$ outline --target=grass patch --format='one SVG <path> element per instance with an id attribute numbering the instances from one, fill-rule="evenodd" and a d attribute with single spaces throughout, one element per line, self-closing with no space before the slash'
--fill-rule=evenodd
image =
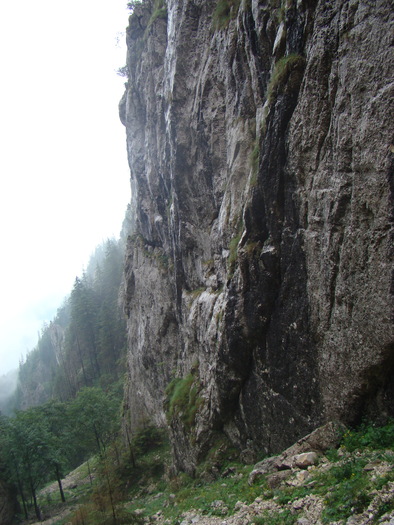
<path id="1" fill-rule="evenodd" d="M 218 30 L 227 27 L 230 21 L 235 18 L 238 12 L 240 4 L 240 0 L 218 0 L 215 9 L 213 13 L 213 27 Z"/>
<path id="2" fill-rule="evenodd" d="M 323 523 L 348 519 L 350 516 L 364 512 L 372 500 L 375 491 L 380 490 L 389 482 L 394 480 L 394 472 L 390 470 L 382 475 L 377 474 L 370 476 L 364 469 L 369 462 L 384 462 L 390 466 L 394 463 L 394 454 L 389 451 L 394 449 L 393 430 L 394 426 L 391 420 L 386 426 L 380 427 L 366 423 L 356 429 L 346 432 L 343 437 L 340 449 L 327 451 L 326 456 L 331 463 L 331 467 L 327 469 L 312 471 L 310 480 L 305 484 L 299 487 L 282 487 L 265 493 L 268 499 L 275 497 L 275 502 L 284 508 L 279 514 L 271 512 L 263 515 L 255 523 L 273 524 L 286 523 L 293 524 L 292 516 L 287 514 L 287 506 L 296 500 L 312 494 L 324 499 L 324 507 L 321 518 Z M 394 497 L 389 501 L 382 502 L 377 512 L 378 517 L 392 510 L 394 506 Z"/>
<path id="3" fill-rule="evenodd" d="M 232 238 L 229 244 L 229 250 L 228 263 L 229 271 L 231 274 L 234 272 L 236 259 L 237 259 L 238 251 L 238 247 L 242 234 L 243 233 L 239 233 L 234 237 Z"/>
<path id="4" fill-rule="evenodd" d="M 180 490 L 176 496 L 176 500 L 179 510 L 183 511 L 191 509 L 191 500 L 193 500 L 195 506 L 203 515 L 230 515 L 234 513 L 234 506 L 237 501 L 243 501 L 246 503 L 252 503 L 261 492 L 261 488 L 257 486 L 250 487 L 247 482 L 247 478 L 252 468 L 236 464 L 237 474 L 231 477 L 220 477 L 216 480 L 208 484 L 200 482 L 202 480 L 190 480 L 187 486 Z M 213 503 L 218 501 L 223 502 L 222 505 L 213 506 Z"/>
<path id="5" fill-rule="evenodd" d="M 305 63 L 305 59 L 301 56 L 297 54 L 291 54 L 280 59 L 276 63 L 267 88 L 267 93 L 266 97 L 269 103 L 272 104 L 278 95 L 280 93 L 284 91 L 285 87 L 287 87 L 291 90 L 295 90 L 299 86 L 301 78 L 300 72 L 303 71 Z"/>
<path id="6" fill-rule="evenodd" d="M 170 481 L 170 485 L 156 496 L 141 496 L 133 499 L 132 509 L 145 508 L 144 516 L 150 516 L 161 510 L 165 518 L 173 520 L 175 524 L 183 512 L 193 509 L 200 514 L 206 516 L 225 516 L 234 514 L 234 508 L 237 501 L 242 501 L 248 504 L 253 502 L 261 493 L 261 486 L 257 485 L 250 487 L 247 480 L 252 467 L 233 463 L 234 473 L 231 477 L 219 477 L 210 483 L 204 482 L 199 478 L 193 478 L 183 473 L 179 474 Z"/>
<path id="7" fill-rule="evenodd" d="M 130 460 L 127 449 L 122 451 L 120 443 L 107 452 L 106 464 L 100 458 L 90 461 L 90 467 L 95 475 L 92 488 L 88 480 L 85 488 L 79 487 L 69 490 L 69 504 L 79 505 L 79 515 L 64 519 L 63 523 L 82 524 L 110 524 L 115 511 L 117 523 L 137 523 L 140 518 L 134 511 L 142 508 L 144 517 L 152 516 L 160 511 L 163 518 L 174 524 L 182 522 L 182 513 L 194 509 L 201 515 L 226 517 L 235 513 L 238 500 L 250 505 L 257 497 L 267 500 L 272 498 L 279 507 L 256 516 L 251 523 L 270 525 L 293 525 L 303 513 L 291 507 L 293 502 L 308 495 L 314 495 L 324 501 L 324 509 L 320 519 L 323 524 L 346 519 L 351 516 L 365 511 L 377 491 L 386 490 L 385 495 L 377 505 L 372 523 L 377 523 L 381 516 L 394 510 L 394 497 L 389 498 L 387 483 L 394 480 L 392 466 L 394 462 L 394 443 L 391 439 L 394 423 L 390 422 L 382 428 L 367 424 L 345 433 L 339 450 L 327 451 L 326 456 L 331 463 L 311 468 L 309 477 L 302 486 L 283 485 L 274 489 L 269 489 L 264 477 L 252 485 L 248 484 L 249 475 L 253 467 L 240 464 L 237 458 L 239 453 L 222 433 L 217 433 L 203 461 L 197 468 L 195 479 L 183 473 L 174 475 L 169 468 L 171 460 L 169 443 L 162 431 L 147 424 L 133 435 L 132 440 L 136 460 L 135 464 Z M 198 403 L 197 362 L 186 377 L 173 380 L 167 388 L 167 410 L 181 418 L 193 409 Z M 61 508 L 58 495 L 53 493 L 46 505 Z M 87 463 L 77 469 L 80 479 L 88 476 Z M 369 464 L 376 464 L 385 467 L 380 470 L 371 471 Z M 41 501 L 43 505 L 46 497 L 43 493 Z M 107 490 L 110 484 L 111 492 Z"/>
<path id="8" fill-rule="evenodd" d="M 259 168 L 260 148 L 258 141 L 256 139 L 251 155 L 250 159 L 251 161 L 252 175 L 250 183 L 251 186 L 256 186 L 257 182 L 257 177 Z"/>
<path id="9" fill-rule="evenodd" d="M 150 17 L 147 28 L 148 30 L 150 27 L 156 20 L 161 19 L 167 19 L 168 12 L 165 0 L 155 0 L 151 17 Z"/>
<path id="10" fill-rule="evenodd" d="M 144 521 L 142 517 L 121 507 L 98 508 L 98 507 L 92 504 L 85 504 L 87 505 L 80 506 L 67 523 L 71 525 L 84 525 L 88 524 L 93 525 L 112 525 L 116 523 L 118 525 L 143 525 Z"/>
<path id="11" fill-rule="evenodd" d="M 232 277 L 235 270 L 235 266 L 238 254 L 238 246 L 242 236 L 244 227 L 243 220 L 239 218 L 237 230 L 237 234 L 230 240 L 229 245 L 229 253 L 227 261 L 227 265 L 229 276 Z"/>
<path id="12" fill-rule="evenodd" d="M 365 458 L 355 458 L 335 465 L 327 472 L 322 473 L 316 477 L 317 483 L 316 489 L 313 490 L 314 493 L 325 497 L 325 507 L 323 511 L 322 518 L 324 523 L 347 518 L 354 514 L 361 513 L 368 505 L 372 499 L 368 492 L 371 487 L 369 479 L 364 473 L 363 468 L 366 462 Z"/>
<path id="13" fill-rule="evenodd" d="M 282 511 L 278 512 L 269 513 L 268 511 L 257 517 L 253 519 L 254 525 L 293 525 L 296 521 L 299 516 L 292 514 L 290 510 L 287 509 Z"/>
<path id="14" fill-rule="evenodd" d="M 165 406 L 168 420 L 171 420 L 174 416 L 178 416 L 184 424 L 186 428 L 190 430 L 194 426 L 195 418 L 198 409 L 202 403 L 202 399 L 199 395 L 199 389 L 196 383 L 195 373 L 193 371 L 183 378 L 174 378 L 169 384 L 166 389 L 166 397 Z"/>
<path id="15" fill-rule="evenodd" d="M 193 290 L 187 291 L 186 293 L 194 299 L 200 296 L 206 289 L 205 287 L 201 287 Z"/>

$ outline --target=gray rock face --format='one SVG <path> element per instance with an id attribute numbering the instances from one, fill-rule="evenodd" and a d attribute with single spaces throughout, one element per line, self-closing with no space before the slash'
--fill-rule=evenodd
<path id="1" fill-rule="evenodd" d="M 129 334 L 128 379 L 125 396 L 125 426 L 133 430 L 146 419 L 171 426 L 175 466 L 190 471 L 222 433 L 240 450 L 278 452 L 326 421 L 334 419 L 352 424 L 362 416 L 394 415 L 392 292 L 392 251 L 393 151 L 391 131 L 393 119 L 393 14 L 390 1 L 378 0 L 288 0 L 281 10 L 270 1 L 242 1 L 227 22 L 215 12 L 215 3 L 202 0 L 167 0 L 167 19 L 152 14 L 147 3 L 134 9 L 127 32 L 129 77 L 119 114 L 126 127 L 136 229 L 128 244 L 124 292 Z"/>

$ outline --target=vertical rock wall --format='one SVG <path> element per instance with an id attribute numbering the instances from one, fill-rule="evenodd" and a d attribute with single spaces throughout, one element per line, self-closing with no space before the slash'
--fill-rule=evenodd
<path id="1" fill-rule="evenodd" d="M 200 0 L 167 0 L 167 15 L 147 1 L 134 9 L 127 32 L 129 77 L 119 116 L 126 127 L 136 229 L 129 241 L 125 271 L 125 304 L 129 333 L 128 380 L 125 396 L 125 425 L 133 430 L 146 420 L 171 426 L 175 464 L 191 472 L 220 433 L 251 459 L 256 451 L 277 452 L 327 419 L 335 418 L 352 423 L 364 415 L 394 415 L 392 295 L 392 142 L 393 48 L 393 16 L 390 1 L 243 0 L 220 14 L 215 2 Z"/>

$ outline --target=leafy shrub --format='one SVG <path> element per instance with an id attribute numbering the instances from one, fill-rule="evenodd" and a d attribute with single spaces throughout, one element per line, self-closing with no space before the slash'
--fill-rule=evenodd
<path id="1" fill-rule="evenodd" d="M 340 459 L 340 457 L 337 449 L 330 449 L 326 451 L 325 455 L 330 462 L 334 463 L 339 461 Z"/>
<path id="2" fill-rule="evenodd" d="M 136 6 L 143 5 L 144 1 L 142 0 L 132 0 L 127 3 L 127 8 L 131 11 L 133 11 Z"/>
<path id="3" fill-rule="evenodd" d="M 335 482 L 341 482 L 350 479 L 356 475 L 360 473 L 361 469 L 354 461 L 346 461 L 339 466 L 335 466 L 330 469 L 330 473 L 333 477 Z"/>
<path id="4" fill-rule="evenodd" d="M 127 8 L 132 12 L 134 11 L 135 7 L 140 6 L 145 6 L 150 10 L 151 14 L 148 24 L 147 29 L 158 19 L 167 19 L 167 8 L 165 0 L 132 0 L 127 3 Z"/>
<path id="5" fill-rule="evenodd" d="M 369 504 L 372 498 L 365 490 L 365 480 L 360 476 L 358 476 L 347 480 L 334 487 L 333 491 L 328 496 L 325 502 L 326 504 L 322 514 L 323 522 L 327 523 L 334 520 L 346 519 L 352 515 L 362 513 Z"/>
<path id="6" fill-rule="evenodd" d="M 137 432 L 133 439 L 133 445 L 137 454 L 142 454 L 146 453 L 155 449 L 163 444 L 163 436 L 162 431 L 158 428 L 152 425 L 148 425 Z"/>
<path id="7" fill-rule="evenodd" d="M 122 77 L 127 78 L 129 75 L 128 66 L 126 65 L 123 66 L 117 69 L 117 75 Z"/>
<path id="8" fill-rule="evenodd" d="M 363 423 L 358 429 L 346 432 L 342 441 L 342 445 L 350 452 L 360 449 L 368 448 L 375 449 L 383 449 L 385 448 L 394 449 L 394 420 L 390 420 L 385 426 L 377 426 L 371 423 Z"/>

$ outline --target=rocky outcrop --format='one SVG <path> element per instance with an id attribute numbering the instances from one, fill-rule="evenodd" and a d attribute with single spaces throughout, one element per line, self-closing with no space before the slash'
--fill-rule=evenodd
<path id="1" fill-rule="evenodd" d="M 128 376 L 125 397 L 125 425 L 132 430 L 147 419 L 171 426 L 175 465 L 190 472 L 221 434 L 252 460 L 257 450 L 275 454 L 329 419 L 354 424 L 362 416 L 383 417 L 394 413 L 392 294 L 392 253 L 393 151 L 391 131 L 393 86 L 392 10 L 389 0 L 286 0 L 253 0 L 209 2 L 202 0 L 166 0 L 166 11 L 158 1 L 135 6 L 127 31 L 129 77 L 119 113 L 126 128 L 136 232 L 128 240 L 124 293 L 129 335 Z"/>
<path id="2" fill-rule="evenodd" d="M 279 455 L 267 458 L 256 464 L 249 476 L 249 484 L 253 484 L 257 478 L 276 471 L 281 471 L 296 468 L 306 468 L 317 463 L 320 455 L 328 450 L 337 448 L 346 429 L 337 423 L 330 422 L 325 425 L 318 428 L 308 435 L 304 437 L 284 451 Z"/>

